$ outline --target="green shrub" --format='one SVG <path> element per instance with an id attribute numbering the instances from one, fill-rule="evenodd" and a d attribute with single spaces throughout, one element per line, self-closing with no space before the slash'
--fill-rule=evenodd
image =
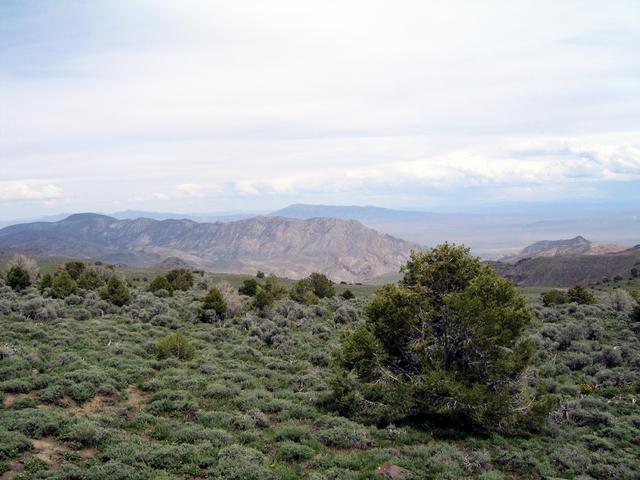
<path id="1" fill-rule="evenodd" d="M 207 293 L 203 299 L 203 301 L 199 311 L 199 316 L 201 321 L 211 321 L 217 319 L 224 319 L 226 315 L 227 305 L 219 289 L 213 286 Z"/>
<path id="2" fill-rule="evenodd" d="M 102 276 L 93 268 L 88 268 L 81 273 L 78 279 L 78 286 L 83 289 L 88 290 L 96 290 L 104 285 L 104 281 Z"/>
<path id="3" fill-rule="evenodd" d="M 340 296 L 344 299 L 347 300 L 353 299 L 356 297 L 350 289 L 346 289 Z"/>
<path id="4" fill-rule="evenodd" d="M 156 344 L 156 354 L 158 359 L 165 359 L 170 357 L 174 357 L 183 360 L 192 360 L 195 354 L 195 348 L 190 343 L 185 336 L 180 333 L 174 333 L 161 338 Z"/>
<path id="5" fill-rule="evenodd" d="M 324 275 L 316 272 L 314 272 L 307 277 L 295 283 L 290 292 L 290 297 L 294 300 L 301 303 L 310 304 L 316 303 L 319 299 L 335 296 L 335 288 L 333 282 Z"/>
<path id="6" fill-rule="evenodd" d="M 264 284 L 258 284 L 254 301 L 254 306 L 259 310 L 263 312 L 272 307 L 275 302 L 286 294 L 286 289 L 278 280 L 275 276 L 270 275 L 265 281 Z"/>
<path id="7" fill-rule="evenodd" d="M 575 303 L 582 304 L 590 305 L 595 303 L 595 297 L 591 292 L 581 285 L 576 285 L 576 286 L 568 290 L 567 294 L 570 301 Z"/>
<path id="8" fill-rule="evenodd" d="M 27 270 L 17 265 L 15 265 L 9 269 L 6 275 L 6 282 L 13 290 L 17 291 L 21 291 L 25 289 L 32 284 L 31 282 L 29 274 Z"/>
<path id="9" fill-rule="evenodd" d="M 253 297 L 256 293 L 258 285 L 258 282 L 254 279 L 247 279 L 243 281 L 243 285 L 237 290 L 240 294 Z"/>
<path id="10" fill-rule="evenodd" d="M 76 292 L 77 288 L 77 283 L 66 270 L 60 268 L 54 275 L 51 289 L 52 295 L 56 298 L 64 298 Z"/>
<path id="11" fill-rule="evenodd" d="M 180 269 L 175 269 L 171 270 L 165 274 L 166 279 L 167 279 L 171 286 L 171 290 L 177 290 L 184 291 L 188 290 L 192 287 L 194 282 L 193 277 L 193 273 L 190 271 L 182 268 Z"/>
<path id="12" fill-rule="evenodd" d="M 64 264 L 64 268 L 75 281 L 78 281 L 81 275 L 86 269 L 86 265 L 81 261 L 69 261 Z"/>
<path id="13" fill-rule="evenodd" d="M 231 445 L 220 450 L 218 457 L 218 464 L 216 470 L 218 476 L 227 480 L 266 480 L 274 478 L 273 474 L 269 469 L 267 459 L 262 453 L 255 449 L 238 445 Z"/>
<path id="14" fill-rule="evenodd" d="M 31 447 L 31 442 L 24 434 L 14 431 L 8 431 L 0 428 L 0 461 L 7 461 L 19 456 L 23 452 L 29 450 Z"/>
<path id="15" fill-rule="evenodd" d="M 158 275 L 152 280 L 147 289 L 150 293 L 151 292 L 155 293 L 161 290 L 164 290 L 170 293 L 173 291 L 173 285 L 169 281 L 164 275 Z"/>
<path id="16" fill-rule="evenodd" d="M 105 287 L 101 290 L 100 295 L 102 299 L 111 303 L 117 306 L 123 306 L 129 304 L 131 301 L 131 294 L 126 284 L 119 278 L 115 275 L 112 275 L 109 279 Z"/>
<path id="17" fill-rule="evenodd" d="M 106 439 L 107 435 L 106 431 L 91 421 L 86 419 L 80 421 L 71 427 L 67 434 L 65 436 L 66 440 L 73 442 L 82 447 L 97 447 L 102 441 Z"/>
<path id="18" fill-rule="evenodd" d="M 53 276 L 49 273 L 45 273 L 39 282 L 38 287 L 39 291 L 42 293 L 47 289 L 52 287 L 53 283 Z"/>
<path id="19" fill-rule="evenodd" d="M 298 462 L 307 460 L 313 457 L 315 453 L 313 449 L 308 446 L 292 442 L 285 442 L 279 446 L 274 457 L 279 461 L 292 462 Z"/>
<path id="20" fill-rule="evenodd" d="M 553 289 L 545 292 L 540 296 L 544 306 L 558 305 L 570 302 L 568 294 L 564 291 L 556 289 Z"/>

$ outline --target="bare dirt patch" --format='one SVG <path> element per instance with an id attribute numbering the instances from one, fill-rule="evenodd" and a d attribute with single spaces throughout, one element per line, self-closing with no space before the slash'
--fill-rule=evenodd
<path id="1" fill-rule="evenodd" d="M 15 403 L 15 402 L 23 399 L 26 398 L 32 397 L 32 395 L 28 393 L 4 393 L 3 402 L 2 402 L 4 407 L 9 407 Z"/>

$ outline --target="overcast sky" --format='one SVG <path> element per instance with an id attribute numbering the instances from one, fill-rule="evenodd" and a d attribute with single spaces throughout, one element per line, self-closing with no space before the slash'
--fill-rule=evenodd
<path id="1" fill-rule="evenodd" d="M 366 204 L 404 208 L 468 210 L 485 203 L 521 201 L 631 203 L 640 199 L 640 2 L 632 1 L 333 1 L 212 1 L 4 1 L 0 2 L 0 220 L 64 212 L 136 209 L 176 212 L 208 212 L 275 209 L 291 203 Z"/>

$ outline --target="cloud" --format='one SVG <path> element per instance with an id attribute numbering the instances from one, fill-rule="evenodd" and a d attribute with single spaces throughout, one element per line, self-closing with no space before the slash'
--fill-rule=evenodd
<path id="1" fill-rule="evenodd" d="M 202 0 L 158 0 L 151 11 L 143 3 L 126 1 L 73 3 L 63 0 L 16 7 L 13 2 L 0 2 L 0 14 L 13 28 L 0 31 L 0 103 L 12 116 L 0 116 L 0 155 L 3 179 L 52 178 L 65 189 L 65 208 L 104 211 L 117 199 L 131 207 L 160 208 L 171 196 L 172 208 L 184 210 L 211 208 L 206 199 L 216 198 L 216 209 L 263 209 L 265 202 L 289 201 L 302 196 L 324 203 L 334 200 L 422 204 L 445 192 L 472 188 L 497 189 L 534 197 L 546 183 L 559 195 L 572 195 L 576 185 L 610 181 L 632 181 L 638 177 L 640 98 L 637 65 L 631 47 L 640 39 L 634 2 L 592 2 L 588 8 L 579 8 L 575 2 L 464 2 L 427 2 L 403 0 L 399 3 L 358 0 L 347 2 L 276 0 L 272 2 Z M 30 183 L 17 196 L 46 195 L 45 185 Z M 463 202 L 464 195 L 449 195 L 445 200 Z M 0 200 L 7 200 L 8 186 L 0 187 Z"/>
<path id="2" fill-rule="evenodd" d="M 38 185 L 25 181 L 0 181 L 0 200 L 7 201 L 30 200 L 43 200 L 58 199 L 63 197 L 63 193 L 62 189 L 55 185 L 51 184 Z"/>
<path id="3" fill-rule="evenodd" d="M 186 183 L 184 184 L 179 184 L 176 188 L 179 192 L 188 196 L 199 198 L 206 198 L 213 195 L 222 193 L 222 189 L 219 185 L 211 184 L 206 185 L 202 184 L 190 183 Z"/>

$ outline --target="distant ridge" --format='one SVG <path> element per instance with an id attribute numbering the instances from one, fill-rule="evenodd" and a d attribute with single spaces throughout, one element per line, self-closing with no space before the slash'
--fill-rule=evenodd
<path id="1" fill-rule="evenodd" d="M 147 218 L 120 220 L 109 216 L 91 213 L 73 214 L 59 222 L 42 222 L 14 225 L 0 230 L 0 247 L 34 251 L 47 255 L 93 258 L 113 262 L 144 266 L 156 265 L 171 257 L 170 263 L 182 263 L 220 272 L 252 273 L 259 270 L 293 278 L 300 278 L 314 271 L 325 273 L 335 280 L 366 281 L 397 272 L 406 261 L 411 250 L 421 248 L 417 244 L 379 233 L 357 221 L 332 218 L 319 218 L 303 220 L 280 217 L 259 217 L 224 223 L 200 223 L 186 219 L 171 219 L 160 221 Z"/>
<path id="2" fill-rule="evenodd" d="M 539 241 L 522 249 L 519 254 L 507 256 L 500 259 L 500 261 L 514 263 L 528 258 L 551 257 L 570 255 L 588 255 L 614 253 L 629 250 L 628 246 L 617 245 L 592 242 L 581 236 L 577 236 L 573 238 L 561 240 L 547 240 Z"/>

